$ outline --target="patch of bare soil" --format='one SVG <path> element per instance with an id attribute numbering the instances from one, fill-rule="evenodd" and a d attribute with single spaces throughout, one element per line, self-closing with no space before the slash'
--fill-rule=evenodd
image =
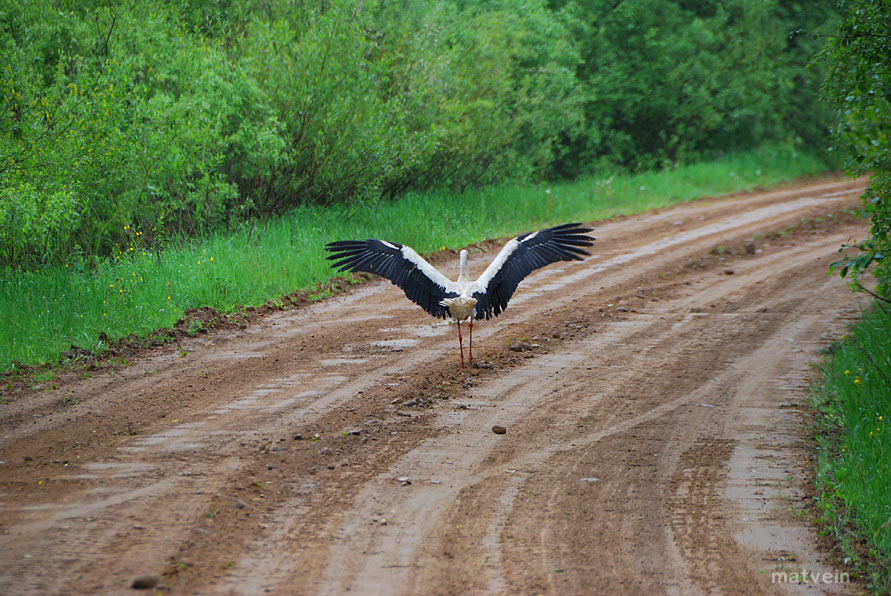
<path id="1" fill-rule="evenodd" d="M 865 181 L 827 181 L 795 188 L 698 202 L 596 225 L 593 257 L 537 271 L 522 284 L 504 315 L 474 327 L 476 368 L 459 369 L 455 327 L 430 318 L 387 282 L 367 284 L 324 302 L 259 315 L 249 324 L 231 324 L 132 356 L 129 366 L 62 381 L 53 390 L 22 390 L 0 406 L 0 594 L 117 594 L 131 592 L 135 580 L 161 594 L 754 594 L 856 591 L 816 549 L 814 533 L 800 517 L 807 466 L 800 406 L 817 352 L 858 313 L 859 299 L 825 271 L 841 243 L 864 234 L 863 224 L 845 215 L 856 203 Z M 499 247 L 492 242 L 476 248 L 470 269 L 480 272 Z"/>

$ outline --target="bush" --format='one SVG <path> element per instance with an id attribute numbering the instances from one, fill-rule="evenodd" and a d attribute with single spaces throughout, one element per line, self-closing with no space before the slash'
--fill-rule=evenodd
<path id="1" fill-rule="evenodd" d="M 252 87 L 235 84 L 221 52 L 205 46 L 185 35 L 165 11 L 125 12 L 96 8 L 92 14 L 101 26 L 104 39 L 87 22 L 87 9 L 81 6 L 51 17 L 50 3 L 29 1 L 2 15 L 7 42 L 4 53 L 11 58 L 0 86 L 4 99 L 2 147 L 8 157 L 0 178 L 0 220 L 5 231 L 0 246 L 0 264 L 11 265 L 103 256 L 124 250 L 130 229 L 140 229 L 148 243 L 174 233 L 192 233 L 222 222 L 238 195 L 236 187 L 220 169 L 236 140 L 246 137 L 245 130 L 262 128 L 263 116 L 245 108 L 253 103 Z M 54 243 L 32 233 L 41 230 L 53 233 Z M 62 211 L 48 218 L 41 211 L 51 206 Z"/>
<path id="2" fill-rule="evenodd" d="M 814 105 L 815 76 L 801 73 L 814 42 L 808 37 L 787 37 L 797 27 L 818 28 L 832 16 L 824 0 L 803 9 L 786 3 L 642 1 L 485 0 L 285 2 L 157 2 L 107 3 L 66 0 L 1 0 L 0 5 L 0 98 L 0 267 L 23 268 L 100 259 L 291 210 L 303 204 L 389 198 L 410 191 L 441 188 L 457 190 L 510 181 L 537 181 L 558 176 L 574 177 L 604 167 L 649 168 L 767 142 L 820 143 L 825 117 Z"/>
<path id="3" fill-rule="evenodd" d="M 891 261 L 887 257 L 891 252 L 891 48 L 889 26 L 891 22 L 891 6 L 882 0 L 845 0 L 839 4 L 843 11 L 843 19 L 837 35 L 831 41 L 827 49 L 830 65 L 824 93 L 836 110 L 837 121 L 835 136 L 839 148 L 848 156 L 846 167 L 853 176 L 871 173 L 870 183 L 862 197 L 865 214 L 870 217 L 871 225 L 869 239 L 857 245 L 860 253 L 837 263 L 843 276 L 851 271 L 857 284 L 861 274 L 874 265 L 873 271 L 879 282 L 878 293 L 887 298 L 891 296 Z"/>
<path id="4" fill-rule="evenodd" d="M 834 12 L 830 0 L 798 5 L 776 1 L 682 2 L 671 0 L 630 0 L 618 3 L 607 0 L 585 0 L 566 4 L 582 59 L 576 72 L 585 89 L 585 132 L 568 140 L 569 150 L 559 165 L 562 174 L 574 177 L 578 172 L 604 165 L 650 168 L 731 150 L 744 150 L 766 142 L 793 142 L 810 147 L 825 142 L 831 118 L 819 99 L 820 68 L 805 69 L 820 44 L 819 36 L 832 21 Z M 803 29 L 807 35 L 793 34 Z"/>

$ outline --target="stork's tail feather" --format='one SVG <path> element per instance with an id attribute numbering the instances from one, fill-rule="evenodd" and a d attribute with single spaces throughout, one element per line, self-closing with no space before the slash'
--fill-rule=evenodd
<path id="1" fill-rule="evenodd" d="M 447 298 L 442 300 L 440 304 L 448 309 L 451 316 L 458 321 L 462 321 L 473 315 L 477 303 L 477 299 L 470 297 L 464 297 L 460 296 L 455 298 Z"/>

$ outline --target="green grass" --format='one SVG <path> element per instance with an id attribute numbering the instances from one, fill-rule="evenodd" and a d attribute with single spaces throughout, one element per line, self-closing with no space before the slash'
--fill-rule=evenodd
<path id="1" fill-rule="evenodd" d="M 186 309 L 206 305 L 224 311 L 255 305 L 323 281 L 333 274 L 323 256 L 323 244 L 336 239 L 379 237 L 410 245 L 422 253 L 461 246 L 488 238 L 506 236 L 548 225 L 576 220 L 588 221 L 637 212 L 697 198 L 776 184 L 781 181 L 826 170 L 828 166 L 818 158 L 782 147 L 767 147 L 760 150 L 727 156 L 710 162 L 635 175 L 594 178 L 538 186 L 515 185 L 477 190 L 458 195 L 446 192 L 413 193 L 391 202 L 382 201 L 298 209 L 284 217 L 230 233 L 220 233 L 154 254 L 141 253 L 125 247 L 123 255 L 90 271 L 64 267 L 32 272 L 4 272 L 0 284 L 0 371 L 15 367 L 14 363 L 35 364 L 54 360 L 72 344 L 89 350 L 103 349 L 100 332 L 114 340 L 132 333 L 143 336 L 158 328 L 172 326 Z"/>
<path id="2" fill-rule="evenodd" d="M 871 588 L 880 593 L 891 593 L 891 431 L 891 314 L 877 305 L 836 345 L 831 357 L 824 363 L 822 381 L 814 396 L 818 417 L 816 480 L 818 495 L 819 522 L 838 542 L 845 556 L 861 570 Z"/>

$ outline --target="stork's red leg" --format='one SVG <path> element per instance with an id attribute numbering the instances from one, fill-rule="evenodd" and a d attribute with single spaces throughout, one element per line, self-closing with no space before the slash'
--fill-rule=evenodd
<path id="1" fill-rule="evenodd" d="M 460 326 L 460 321 L 456 321 L 458 330 L 459 346 L 461 357 L 461 368 L 465 368 L 464 360 L 463 355 L 463 341 Z"/>
<path id="2" fill-rule="evenodd" d="M 469 323 L 470 332 L 469 337 L 469 363 L 473 364 L 472 363 L 473 358 L 472 353 L 472 339 L 473 321 L 473 317 L 471 316 Z"/>

